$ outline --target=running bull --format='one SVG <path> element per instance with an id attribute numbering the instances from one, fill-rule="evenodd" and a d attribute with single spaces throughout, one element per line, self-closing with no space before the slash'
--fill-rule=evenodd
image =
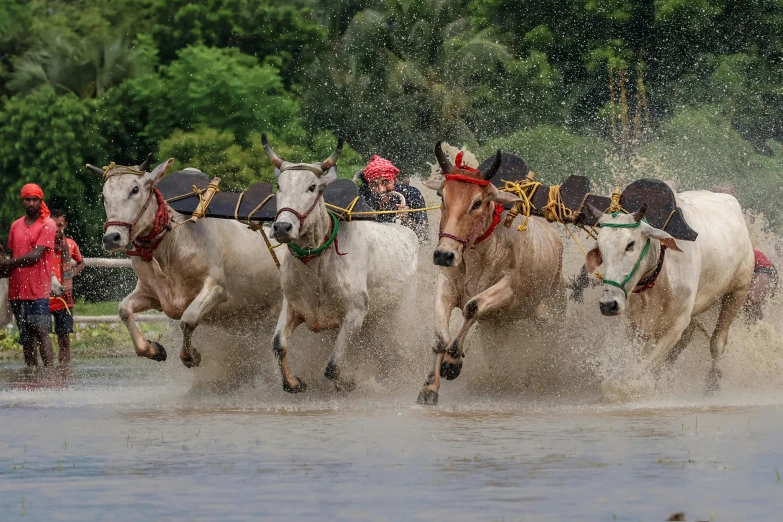
<path id="1" fill-rule="evenodd" d="M 667 232 L 653 227 L 643 220 L 647 205 L 642 205 L 634 214 L 604 213 L 588 204 L 585 210 L 598 220 L 600 231 L 596 247 L 588 252 L 586 265 L 591 274 L 601 267 L 604 289 L 599 305 L 603 316 L 615 316 L 627 312 L 632 328 L 645 340 L 653 343 L 653 350 L 637 371 L 616 374 L 603 384 L 604 398 L 616 400 L 626 397 L 637 378 L 651 374 L 656 377 L 676 360 L 679 354 L 687 345 L 697 324 L 694 318 L 717 303 L 719 307 L 718 321 L 710 340 L 711 365 L 706 382 L 707 393 L 718 391 L 721 372 L 718 364 L 726 345 L 729 329 L 745 301 L 754 270 L 754 253 L 739 203 L 733 196 L 705 191 L 690 191 L 677 195 L 677 204 L 687 222 L 699 235 L 695 241 L 678 242 Z"/>
<path id="2" fill-rule="evenodd" d="M 512 228 L 498 227 L 504 205 L 521 201 L 517 196 L 498 190 L 490 181 L 500 168 L 502 157 L 499 149 L 492 165 L 483 172 L 461 164 L 462 154 L 457 154 L 454 166 L 437 142 L 434 150 L 445 179 L 429 179 L 424 185 L 438 192 L 442 199 L 439 241 L 434 254 L 434 263 L 442 267 L 437 282 L 435 301 L 436 340 L 434 350 L 434 368 L 429 374 L 417 400 L 421 404 L 437 405 L 441 377 L 451 380 L 459 376 L 466 351 L 463 346 L 468 331 L 478 320 L 503 321 L 565 312 L 565 297 L 562 276 L 562 242 L 553 228 L 541 218 L 530 217 L 525 232 L 519 232 L 516 225 L 521 225 L 525 218 L 521 214 Z M 461 308 L 462 324 L 456 337 L 451 337 L 448 326 L 453 308 Z M 470 249 L 475 255 L 465 255 Z"/>

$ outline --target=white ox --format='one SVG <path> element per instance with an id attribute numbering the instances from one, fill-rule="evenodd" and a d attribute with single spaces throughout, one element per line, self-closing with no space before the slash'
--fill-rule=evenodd
<path id="1" fill-rule="evenodd" d="M 134 314 L 151 309 L 162 310 L 168 317 L 179 321 L 183 334 L 183 344 L 180 357 L 186 367 L 198 366 L 202 356 L 191 344 L 192 331 L 202 322 L 221 322 L 228 318 L 247 314 L 252 317 L 269 312 L 279 305 L 280 286 L 276 267 L 260 235 L 237 221 L 207 218 L 180 226 L 173 226 L 187 219 L 166 204 L 154 186 L 164 175 L 174 160 L 170 159 L 149 172 L 149 157 L 139 167 L 113 166 L 106 171 L 91 165 L 87 167 L 105 177 L 103 190 L 104 204 L 107 216 L 103 246 L 108 252 L 120 252 L 132 245 L 138 251 L 146 248 L 151 255 L 147 261 L 139 256 L 132 257 L 132 267 L 138 278 L 136 287 L 119 305 L 119 315 L 129 330 L 137 355 L 160 361 L 166 360 L 166 351 L 159 343 L 145 339 L 134 321 Z"/>
<path id="2" fill-rule="evenodd" d="M 261 134 L 264 147 L 278 174 L 277 214 L 273 227 L 274 239 L 287 244 L 292 253 L 282 263 L 280 271 L 283 294 L 283 303 L 273 339 L 273 348 L 282 376 L 284 390 L 293 393 L 303 392 L 307 385 L 291 371 L 287 358 L 288 340 L 302 322 L 313 332 L 329 329 L 339 329 L 335 345 L 326 365 L 324 376 L 335 383 L 338 390 L 350 390 L 354 385 L 353 379 L 341 373 L 346 349 L 355 341 L 368 317 L 390 319 L 406 305 L 402 297 L 414 285 L 417 265 L 418 241 L 413 230 L 397 224 L 357 221 L 340 223 L 327 211 L 322 195 L 326 186 L 336 179 L 335 161 L 341 151 L 341 139 L 336 150 L 324 163 L 296 164 L 282 160 L 268 144 L 266 134 Z"/>
<path id="3" fill-rule="evenodd" d="M 526 231 L 519 232 L 516 224 L 510 228 L 499 226 L 492 229 L 496 209 L 502 211 L 503 204 L 521 201 L 517 196 L 500 191 L 489 182 L 500 167 L 502 158 L 499 150 L 493 163 L 486 172 L 474 172 L 453 166 L 444 153 L 439 142 L 434 149 L 442 172 L 447 175 L 445 180 L 431 179 L 424 184 L 442 196 L 439 242 L 434 254 L 434 263 L 443 267 L 438 277 L 435 300 L 436 335 L 434 365 L 417 400 L 421 404 L 437 405 L 441 377 L 451 380 L 459 376 L 466 350 L 463 346 L 466 335 L 476 321 L 494 321 L 500 324 L 509 320 L 565 312 L 565 298 L 562 277 L 562 242 L 552 227 L 542 219 L 530 217 Z M 452 338 L 448 327 L 453 308 L 461 308 L 463 319 L 459 332 Z M 465 255 L 469 249 L 473 255 Z"/>
<path id="4" fill-rule="evenodd" d="M 604 280 L 604 290 L 600 302 L 601 313 L 609 317 L 627 312 L 632 328 L 641 338 L 654 344 L 652 351 L 638 370 L 615 374 L 604 383 L 604 398 L 613 400 L 626 398 L 637 378 L 651 374 L 657 378 L 665 366 L 672 364 L 687 345 L 696 325 L 694 318 L 718 302 L 720 307 L 718 320 L 710 341 L 712 364 L 707 377 L 707 392 L 718 391 L 720 375 L 719 359 L 724 351 L 730 326 L 744 303 L 754 270 L 754 257 L 748 231 L 738 202 L 733 196 L 705 191 L 692 191 L 679 194 L 676 200 L 686 221 L 699 234 L 695 242 L 678 242 L 666 232 L 655 228 L 642 220 L 646 208 L 645 204 L 634 214 L 606 214 L 588 205 L 587 211 L 599 220 L 600 232 L 596 247 L 587 253 L 587 268 L 592 274 L 600 265 Z M 640 293 L 632 294 L 640 282 L 649 288 Z M 657 271 L 659 275 L 650 289 L 648 284 Z M 661 245 L 667 247 L 661 264 Z"/>

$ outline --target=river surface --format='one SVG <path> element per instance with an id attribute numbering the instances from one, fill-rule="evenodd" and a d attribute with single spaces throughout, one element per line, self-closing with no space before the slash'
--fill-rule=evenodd
<path id="1" fill-rule="evenodd" d="M 752 399 L 745 393 L 724 393 L 710 401 L 642 403 L 608 406 L 586 401 L 532 398 L 517 394 L 473 397 L 453 387 L 447 404 L 428 408 L 414 404 L 416 390 L 344 395 L 287 396 L 251 386 L 213 396 L 191 392 L 185 370 L 171 364 L 132 359 L 77 361 L 70 373 L 28 373 L 18 361 L 0 364 L 0 520 L 305 520 L 664 520 L 673 513 L 684 511 L 688 520 L 749 521 L 780 520 L 783 509 L 783 397 L 771 392 Z"/>

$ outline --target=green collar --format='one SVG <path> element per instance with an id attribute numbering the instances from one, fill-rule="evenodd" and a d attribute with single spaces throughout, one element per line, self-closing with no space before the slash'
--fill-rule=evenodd
<path id="1" fill-rule="evenodd" d="M 306 262 L 308 260 L 319 255 L 331 247 L 337 236 L 339 229 L 339 222 L 337 216 L 329 210 L 328 213 L 332 219 L 333 222 L 332 231 L 330 235 L 323 244 L 313 249 L 300 247 L 292 243 L 287 244 L 289 250 L 293 256 Z"/>
<path id="2" fill-rule="evenodd" d="M 620 288 L 623 292 L 627 300 L 627 291 L 625 287 L 627 283 L 631 280 L 639 268 L 649 249 L 650 243 L 649 237 L 643 249 L 632 270 L 621 283 L 612 280 L 604 279 L 602 283 Z M 616 223 L 603 223 L 598 226 L 601 228 L 638 228 L 642 222 L 636 222 L 634 223 L 628 223 L 624 224 Z M 611 217 L 616 217 L 618 213 L 613 213 Z M 643 221 L 647 222 L 644 218 Z"/>

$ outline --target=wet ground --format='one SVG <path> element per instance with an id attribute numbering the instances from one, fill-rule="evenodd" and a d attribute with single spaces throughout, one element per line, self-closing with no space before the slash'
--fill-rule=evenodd
<path id="1" fill-rule="evenodd" d="M 583 401 L 528 397 L 523 393 L 472 398 L 468 389 L 452 387 L 445 404 L 434 408 L 414 405 L 416 390 L 383 389 L 347 396 L 324 393 L 292 397 L 262 384 L 216 395 L 192 393 L 187 372 L 174 364 L 132 359 L 77 361 L 71 372 L 29 373 L 17 362 L 0 364 L 0 520 L 305 520 L 594 520 L 663 521 L 673 512 L 685 511 L 687 520 L 748 521 L 780 520 L 783 509 L 783 396 L 767 392 L 762 400 L 743 392 L 726 392 L 709 401 L 640 403 L 609 407 Z"/>

